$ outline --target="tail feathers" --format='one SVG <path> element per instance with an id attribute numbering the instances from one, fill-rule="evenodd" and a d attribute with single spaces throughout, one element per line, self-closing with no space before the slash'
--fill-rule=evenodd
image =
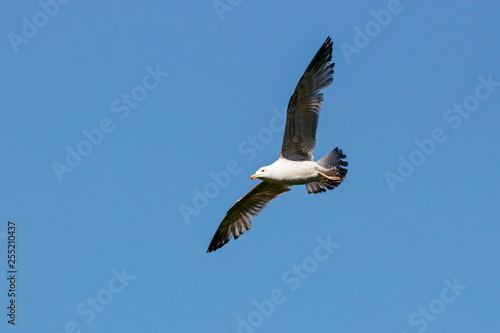
<path id="1" fill-rule="evenodd" d="M 326 189 L 333 190 L 337 186 L 341 184 L 347 173 L 347 169 L 343 167 L 348 165 L 348 162 L 341 160 L 347 156 L 343 154 L 342 150 L 337 147 L 328 154 L 322 158 L 317 162 L 318 165 L 326 169 L 325 178 L 318 182 L 314 182 L 306 184 L 306 186 L 308 193 L 319 193 L 326 192 Z"/>
<path id="2" fill-rule="evenodd" d="M 341 160 L 346 157 L 342 150 L 337 147 L 325 156 L 318 161 L 317 164 L 327 169 L 335 168 L 335 167 L 339 169 L 339 172 L 344 174 L 344 177 L 347 172 L 347 170 L 341 166 L 347 166 L 348 162 Z"/>

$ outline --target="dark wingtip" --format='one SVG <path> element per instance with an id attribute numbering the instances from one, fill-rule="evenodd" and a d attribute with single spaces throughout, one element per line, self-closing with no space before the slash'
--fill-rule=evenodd
<path id="1" fill-rule="evenodd" d="M 213 252 L 222 247 L 229 242 L 230 239 L 226 240 L 220 240 L 220 238 L 218 234 L 216 233 L 213 238 L 207 250 L 207 253 Z M 240 236 L 236 236 L 235 239 L 238 237 Z"/>
<path id="2" fill-rule="evenodd" d="M 222 247 L 225 243 L 221 245 L 218 244 L 220 243 L 215 244 L 212 242 L 209 246 L 206 253 L 208 253 L 213 252 Z"/>
<path id="3" fill-rule="evenodd" d="M 218 244 L 215 240 L 215 239 L 212 239 L 212 240 L 207 250 L 207 254 L 208 253 L 218 250 L 217 249 L 221 247 L 222 246 L 218 246 Z M 215 236 L 213 237 L 215 238 Z"/>
<path id="4" fill-rule="evenodd" d="M 219 246 L 220 247 L 210 245 L 206 252 L 206 253 L 210 253 L 215 251 L 219 248 L 221 247 Z"/>

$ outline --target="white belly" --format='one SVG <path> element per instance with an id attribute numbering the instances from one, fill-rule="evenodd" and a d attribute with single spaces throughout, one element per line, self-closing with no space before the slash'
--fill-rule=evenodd
<path id="1" fill-rule="evenodd" d="M 294 185 L 306 184 L 318 180 L 319 175 L 317 171 L 317 166 L 316 162 L 310 161 L 292 161 L 284 159 L 280 159 L 272 165 L 274 170 L 272 177 L 264 179 L 265 180 L 272 183 Z"/>

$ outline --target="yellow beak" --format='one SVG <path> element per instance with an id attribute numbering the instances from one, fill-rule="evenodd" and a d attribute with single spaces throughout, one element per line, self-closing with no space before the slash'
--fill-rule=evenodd
<path id="1" fill-rule="evenodd" d="M 250 177 L 251 181 L 252 180 L 258 177 L 257 176 L 256 174 L 252 175 Z"/>

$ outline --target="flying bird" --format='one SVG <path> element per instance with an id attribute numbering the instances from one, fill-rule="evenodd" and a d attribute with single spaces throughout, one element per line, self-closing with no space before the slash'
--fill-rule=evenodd
<path id="1" fill-rule="evenodd" d="M 316 143 L 316 134 L 319 114 L 323 100 L 322 90 L 329 86 L 333 82 L 332 42 L 329 36 L 311 61 L 297 85 L 288 105 L 285 131 L 280 155 L 278 159 L 270 165 L 259 168 L 250 178 L 263 180 L 249 192 L 237 201 L 229 210 L 219 226 L 206 252 L 212 252 L 225 245 L 233 236 L 235 240 L 243 233 L 251 228 L 251 219 L 262 211 L 269 203 L 280 195 L 290 190 L 292 186 L 305 184 L 308 193 L 319 193 L 331 190 L 340 185 L 348 171 L 343 167 L 349 164 L 343 160 L 347 156 L 337 147 L 315 163 L 312 153 Z"/>

